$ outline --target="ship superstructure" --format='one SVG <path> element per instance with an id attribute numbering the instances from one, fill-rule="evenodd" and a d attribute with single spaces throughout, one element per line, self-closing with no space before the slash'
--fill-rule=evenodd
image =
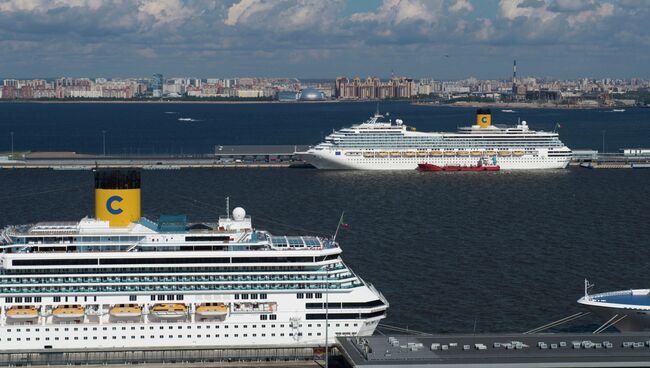
<path id="1" fill-rule="evenodd" d="M 375 288 L 358 277 L 341 259 L 341 249 L 334 239 L 310 236 L 278 236 L 255 228 L 243 209 L 238 207 L 215 223 L 188 224 L 184 216 L 161 216 L 157 223 L 140 216 L 140 182 L 138 173 L 98 172 L 96 178 L 96 218 L 85 218 L 77 222 L 50 222 L 6 227 L 0 235 L 0 349 L 34 350 L 38 349 L 95 348 L 213 346 L 322 346 L 333 343 L 336 336 L 367 336 L 372 334 L 388 308 L 388 302 Z"/>
<path id="2" fill-rule="evenodd" d="M 486 159 L 503 170 L 561 169 L 567 167 L 573 152 L 560 141 L 558 133 L 531 130 L 525 120 L 512 127 L 492 125 L 491 120 L 491 113 L 489 109 L 477 110 L 476 124 L 469 127 L 461 128 L 456 133 L 440 132 L 419 132 L 408 126 L 399 118 L 394 121 L 383 115 L 377 113 L 365 122 L 335 131 L 326 137 L 323 142 L 300 154 L 305 161 L 320 169 L 398 170 L 415 170 L 419 164 L 425 163 L 441 166 L 469 166 Z"/>

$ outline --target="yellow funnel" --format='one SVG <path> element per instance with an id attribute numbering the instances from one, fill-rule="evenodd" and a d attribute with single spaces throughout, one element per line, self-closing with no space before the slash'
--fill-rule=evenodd
<path id="1" fill-rule="evenodd" d="M 136 171 L 127 171 L 114 170 L 110 171 L 97 171 L 95 174 L 95 216 L 98 220 L 109 221 L 111 227 L 126 227 L 132 222 L 136 222 L 140 220 L 141 216 L 140 201 L 140 173 Z"/>
<path id="2" fill-rule="evenodd" d="M 477 110 L 476 119 L 476 124 L 482 128 L 488 128 L 491 124 L 491 113 L 490 109 L 479 109 Z"/>

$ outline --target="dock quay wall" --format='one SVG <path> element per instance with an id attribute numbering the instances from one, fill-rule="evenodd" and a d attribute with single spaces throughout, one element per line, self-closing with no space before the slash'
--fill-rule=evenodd
<path id="1" fill-rule="evenodd" d="M 33 352 L 0 350 L 0 367 L 25 366 L 104 365 L 146 364 L 169 367 L 170 364 L 177 364 L 181 367 L 186 367 L 192 364 L 203 367 L 207 366 L 222 367 L 319 367 L 318 361 L 323 359 L 323 351 L 317 349 L 300 347 L 290 348 L 255 348 L 198 347 L 194 348 L 156 348 L 132 350 L 128 349 L 97 350 L 91 349 L 63 350 L 45 349 Z"/>

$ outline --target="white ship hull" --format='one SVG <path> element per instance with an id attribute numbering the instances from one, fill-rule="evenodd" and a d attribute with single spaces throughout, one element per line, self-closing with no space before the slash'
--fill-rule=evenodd
<path id="1" fill-rule="evenodd" d="M 271 346 L 276 347 L 321 347 L 325 345 L 325 319 L 307 319 L 308 314 L 324 314 L 326 310 L 306 309 L 305 303 L 324 302 L 324 298 L 314 299 L 296 299 L 296 292 L 291 293 L 269 294 L 266 302 L 277 303 L 277 309 L 273 313 L 277 320 L 260 320 L 260 313 L 227 313 L 224 319 L 203 319 L 197 314 L 189 313 L 187 318 L 179 320 L 160 320 L 144 313 L 141 318 L 132 321 L 126 320 L 115 321 L 107 309 L 96 316 L 87 316 L 77 321 L 62 321 L 51 316 L 34 318 L 30 321 L 10 319 L 3 312 L 0 318 L 0 350 L 23 350 L 36 351 L 46 349 L 78 349 L 79 347 L 105 349 L 167 347 L 195 347 L 200 346 L 233 347 Z M 364 286 L 343 292 L 331 292 L 328 296 L 330 303 L 353 302 L 363 302 L 380 299 L 385 305 L 354 310 L 355 314 L 378 314 L 369 318 L 338 319 L 334 316 L 343 310 L 329 309 L 328 343 L 333 344 L 337 336 L 369 336 L 373 334 L 388 305 L 384 298 L 371 286 Z M 185 302 L 215 300 L 226 303 L 234 298 L 234 294 L 185 296 Z M 122 302 L 130 296 L 99 298 L 102 303 Z M 148 296 L 142 296 L 137 299 L 148 300 Z"/>
<path id="2" fill-rule="evenodd" d="M 334 152 L 325 150 L 319 151 L 313 150 L 300 155 L 304 161 L 319 169 L 342 170 L 416 170 L 419 163 L 428 163 L 440 166 L 449 165 L 476 165 L 479 157 L 431 157 L 427 158 L 419 157 L 376 157 L 348 156 L 343 153 L 338 155 Z M 497 163 L 501 170 L 537 170 L 560 169 L 566 168 L 570 161 L 570 156 L 551 157 L 537 156 L 523 156 L 519 157 L 497 157 Z"/>

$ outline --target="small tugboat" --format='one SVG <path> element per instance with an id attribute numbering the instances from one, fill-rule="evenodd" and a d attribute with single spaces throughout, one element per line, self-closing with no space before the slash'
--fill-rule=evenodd
<path id="1" fill-rule="evenodd" d="M 445 165 L 441 166 L 433 164 L 427 163 L 422 163 L 418 164 L 418 170 L 421 171 L 500 171 L 500 166 L 495 164 L 488 164 L 485 159 L 479 160 L 477 165 Z"/>

